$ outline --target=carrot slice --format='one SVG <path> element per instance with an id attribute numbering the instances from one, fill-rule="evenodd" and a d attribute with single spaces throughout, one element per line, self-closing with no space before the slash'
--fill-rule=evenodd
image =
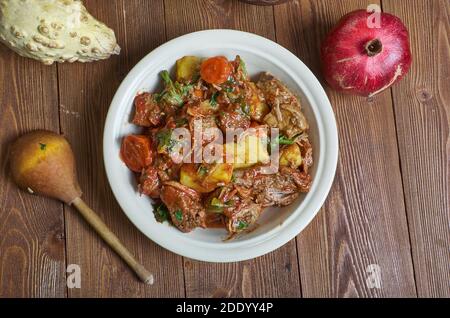
<path id="1" fill-rule="evenodd" d="M 124 138 L 122 142 L 121 149 L 121 158 L 130 170 L 137 172 L 141 172 L 143 168 L 149 166 L 152 162 L 152 156 L 151 143 L 149 137 L 142 135 L 129 135 Z"/>
<path id="2" fill-rule="evenodd" d="M 196 97 L 201 98 L 203 97 L 203 91 L 199 89 L 194 89 L 194 92 L 193 92 Z"/>
<path id="3" fill-rule="evenodd" d="M 225 82 L 228 78 L 232 72 L 232 68 L 229 62 L 226 57 L 222 56 L 215 56 L 217 57 L 212 57 L 205 60 L 201 65 L 200 74 L 202 79 L 209 83 L 214 84 L 221 84 Z"/>

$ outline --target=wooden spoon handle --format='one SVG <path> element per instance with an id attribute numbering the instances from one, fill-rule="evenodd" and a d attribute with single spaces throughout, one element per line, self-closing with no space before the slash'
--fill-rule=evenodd
<path id="1" fill-rule="evenodd" d="M 78 197 L 70 203 L 74 205 L 84 218 L 94 229 L 103 239 L 134 271 L 137 275 L 144 283 L 149 284 L 153 284 L 153 275 L 140 264 L 129 251 L 120 241 L 117 237 L 107 226 L 91 208 L 79 197 Z"/>

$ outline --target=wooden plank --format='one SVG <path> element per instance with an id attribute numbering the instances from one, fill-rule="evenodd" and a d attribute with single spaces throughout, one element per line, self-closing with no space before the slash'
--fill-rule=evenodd
<path id="1" fill-rule="evenodd" d="M 262 7 L 240 3 L 235 0 L 231 1 L 223 0 L 196 0 L 192 1 L 184 0 L 179 1 L 175 0 L 165 0 L 166 23 L 167 35 L 169 39 L 191 32 L 207 29 L 222 29 L 231 28 L 255 33 L 264 36 L 273 40 L 275 39 L 275 32 L 273 24 L 273 11 L 271 7 Z"/>
<path id="2" fill-rule="evenodd" d="M 189 260 L 185 260 L 184 267 L 185 271 L 186 297 L 269 297 L 299 297 L 300 293 L 295 241 L 293 240 L 283 247 L 267 255 L 254 260 L 230 264 L 213 264 Z M 275 32 L 273 24 L 273 14 L 272 7 L 261 7 L 245 4 L 235 1 L 209 1 L 199 0 L 193 1 L 165 0 L 167 35 L 169 39 L 193 31 L 212 28 L 232 28 L 256 33 L 271 39 L 275 39 Z"/>
<path id="3" fill-rule="evenodd" d="M 120 56 L 115 56 L 105 61 L 87 64 L 67 64 L 59 66 L 61 113 L 61 128 L 72 144 L 77 158 L 81 186 L 84 191 L 84 199 L 105 221 L 124 243 L 155 275 L 155 283 L 152 287 L 141 284 L 124 264 L 97 236 L 71 207 L 66 209 L 67 251 L 68 263 L 75 263 L 81 265 L 82 279 L 81 289 L 69 289 L 69 297 L 139 297 L 144 296 L 177 297 L 184 296 L 182 258 L 162 249 L 142 235 L 128 220 L 117 204 L 112 194 L 105 175 L 103 163 L 102 144 L 103 127 L 110 101 L 122 79 L 140 58 L 165 41 L 164 30 L 164 14 L 162 1 L 147 1 L 143 0 L 129 1 L 92 0 L 84 2 L 88 9 L 99 19 L 115 30 L 122 52 Z"/>
<path id="4" fill-rule="evenodd" d="M 450 175 L 449 171 L 450 157 L 449 129 L 450 111 L 450 2 L 445 0 L 417 1 L 401 1 L 383 0 L 383 9 L 400 17 L 409 28 L 413 58 L 413 66 L 408 76 L 392 89 L 404 187 L 412 247 L 414 266 L 418 295 L 422 297 L 450 297 L 450 255 L 449 251 L 450 237 L 450 193 L 449 189 Z"/>
<path id="5" fill-rule="evenodd" d="M 390 93 L 386 92 L 369 101 L 359 97 L 346 96 L 328 89 L 326 89 L 334 109 L 338 125 L 340 145 L 340 156 L 334 186 L 322 210 L 312 223 L 298 238 L 298 250 L 303 296 L 308 297 L 369 297 L 392 296 L 412 296 L 416 295 L 398 154 L 394 117 Z M 275 7 L 275 21 L 278 42 L 292 51 L 310 67 L 316 75 L 320 74 L 319 49 L 321 40 L 341 16 L 355 9 L 364 8 L 373 1 L 332 1 L 300 0 Z M 381 267 L 381 289 L 373 288 L 366 282 L 369 275 L 367 269 L 372 263 Z"/>
<path id="6" fill-rule="evenodd" d="M 0 297 L 64 297 L 66 293 L 65 282 L 65 254 L 64 225 L 62 204 L 53 200 L 30 195 L 18 189 L 12 182 L 8 166 L 8 153 L 11 142 L 21 134 L 36 129 L 43 128 L 59 132 L 56 66 L 45 66 L 36 61 L 20 57 L 0 44 L 0 86 L 2 90 L 0 96 L 0 168 Z"/>

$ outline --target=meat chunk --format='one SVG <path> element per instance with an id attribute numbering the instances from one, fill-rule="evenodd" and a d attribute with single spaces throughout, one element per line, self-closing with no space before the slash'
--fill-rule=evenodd
<path id="1" fill-rule="evenodd" d="M 234 77 L 234 81 L 238 82 L 247 81 L 249 80 L 249 76 L 246 67 L 245 63 L 239 55 L 235 56 L 235 60 L 230 62 L 233 68 L 233 72 L 232 76 Z"/>
<path id="2" fill-rule="evenodd" d="M 201 145 L 207 144 L 213 141 L 221 131 L 218 128 L 214 116 L 195 117 L 189 116 L 189 128 L 192 135 L 194 139 L 201 136 Z M 194 141 L 200 144 L 200 140 L 196 140 Z"/>
<path id="3" fill-rule="evenodd" d="M 181 165 L 181 163 L 174 163 L 169 156 L 163 155 L 158 155 L 156 158 L 155 163 L 155 167 L 156 167 L 159 179 L 164 182 L 166 181 L 178 179 Z"/>
<path id="4" fill-rule="evenodd" d="M 167 181 L 162 187 L 160 197 L 163 203 L 167 206 L 172 222 L 177 228 L 183 232 L 189 232 L 198 227 L 205 227 L 205 220 L 206 216 L 205 211 L 201 203 L 200 195 L 195 191 L 175 181 Z"/>
<path id="5" fill-rule="evenodd" d="M 267 73 L 263 73 L 257 85 L 262 91 L 267 102 L 271 108 L 271 112 L 264 117 L 264 122 L 271 127 L 278 128 L 289 138 L 296 136 L 309 129 L 309 126 L 302 112 L 300 103 L 296 96 L 283 84 L 277 79 Z"/>
<path id="6" fill-rule="evenodd" d="M 244 174 L 236 179 L 236 183 L 241 186 L 245 187 L 251 191 L 250 197 L 252 197 L 256 203 L 260 204 L 264 207 L 273 206 L 285 206 L 290 204 L 298 197 L 301 192 L 308 192 L 312 181 L 311 175 L 289 167 L 280 167 L 279 173 L 273 174 L 262 174 L 259 167 L 246 170 Z"/>
<path id="7" fill-rule="evenodd" d="M 312 146 L 307 136 L 300 136 L 296 141 L 297 143 L 300 147 L 302 158 L 303 158 L 302 163 L 302 168 L 305 173 L 308 173 L 309 168 L 313 165 L 313 153 Z"/>
<path id="8" fill-rule="evenodd" d="M 261 213 L 263 209 L 261 204 L 258 204 L 249 199 L 245 199 L 240 201 L 236 202 L 234 208 L 229 210 L 232 213 L 225 213 L 226 217 L 226 228 L 230 234 L 237 233 L 241 232 L 248 229 L 252 226 L 254 226 Z"/>
<path id="9" fill-rule="evenodd" d="M 251 119 L 258 122 L 262 122 L 264 118 L 270 111 L 270 109 L 267 104 L 265 100 L 264 95 L 260 89 L 252 82 L 245 82 L 244 88 L 244 93 L 246 102 L 250 108 L 250 115 Z"/>
<path id="10" fill-rule="evenodd" d="M 229 184 L 214 191 L 205 202 L 210 213 L 207 214 L 217 214 L 219 213 L 225 217 L 225 226 L 231 235 L 244 231 L 254 226 L 263 209 L 261 204 L 257 204 L 249 198 L 248 193 L 243 188 L 232 183 Z"/>
<path id="11" fill-rule="evenodd" d="M 227 108 L 220 112 L 218 118 L 218 124 L 220 129 L 225 133 L 227 129 L 236 129 L 240 128 L 244 130 L 248 129 L 250 125 L 251 121 L 249 114 L 250 110 L 247 105 L 234 104 L 230 104 Z"/>
<path id="12" fill-rule="evenodd" d="M 275 128 L 279 128 L 288 138 L 292 138 L 298 135 L 307 130 L 309 127 L 305 117 L 304 117 L 303 113 L 293 106 L 286 104 L 281 105 L 274 105 L 270 113 L 264 117 L 264 122 L 270 127 Z"/>
<path id="13" fill-rule="evenodd" d="M 292 177 L 297 187 L 300 192 L 305 193 L 309 192 L 312 183 L 312 179 L 311 175 L 305 172 L 300 172 L 296 170 L 292 173 Z M 290 173 L 289 170 L 288 173 Z M 289 169 L 291 168 L 286 168 Z"/>
<path id="14" fill-rule="evenodd" d="M 153 198 L 159 198 L 161 184 L 158 175 L 158 171 L 155 167 L 151 166 L 149 166 L 142 171 L 139 181 L 140 181 L 139 186 L 139 191 L 143 194 L 147 195 Z"/>
<path id="15" fill-rule="evenodd" d="M 155 100 L 153 95 L 149 93 L 142 93 L 136 97 L 134 102 L 135 106 L 135 114 L 133 119 L 133 123 L 140 126 L 146 127 L 159 126 L 162 120 L 163 114 L 161 109 Z"/>

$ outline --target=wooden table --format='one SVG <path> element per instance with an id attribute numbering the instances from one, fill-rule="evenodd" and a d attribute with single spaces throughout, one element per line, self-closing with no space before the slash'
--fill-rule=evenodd
<path id="1" fill-rule="evenodd" d="M 343 95 L 327 89 L 337 119 L 340 141 L 340 154 L 335 181 L 327 201 L 312 223 L 295 239 L 272 253 L 253 260 L 230 264 L 210 264 L 184 258 L 167 251 L 150 241 L 131 224 L 114 199 L 105 175 L 102 153 L 102 133 L 106 114 L 113 95 L 127 72 L 148 52 L 170 39 L 192 31 L 213 28 L 229 28 L 253 32 L 278 42 L 295 54 L 320 77 L 318 54 L 320 42 L 331 27 L 345 13 L 379 1 L 375 0 L 300 0 L 272 7 L 255 6 L 234 1 L 181 0 L 86 0 L 85 4 L 93 14 L 115 30 L 123 53 L 105 61 L 87 64 L 63 64 L 48 66 L 23 58 L 0 45 L 0 168 L 0 297 L 185 297 L 319 297 L 450 296 L 450 198 L 449 194 L 450 42 L 450 0 L 381 0 L 382 9 L 400 17 L 409 28 L 414 59 L 413 67 L 404 80 L 372 100 Z M 9 143 L 20 134 L 38 128 L 49 129 L 67 136 L 76 153 L 81 184 L 85 199 L 144 264 L 156 274 L 154 286 L 142 285 L 124 264 L 93 232 L 73 209 L 48 199 L 32 196 L 17 189 L 11 181 L 7 161 Z M 81 288 L 68 289 L 66 285 L 66 267 L 70 264 L 80 264 L 82 276 Z M 373 269 L 369 264 L 378 264 L 381 274 L 381 289 L 368 283 Z"/>

